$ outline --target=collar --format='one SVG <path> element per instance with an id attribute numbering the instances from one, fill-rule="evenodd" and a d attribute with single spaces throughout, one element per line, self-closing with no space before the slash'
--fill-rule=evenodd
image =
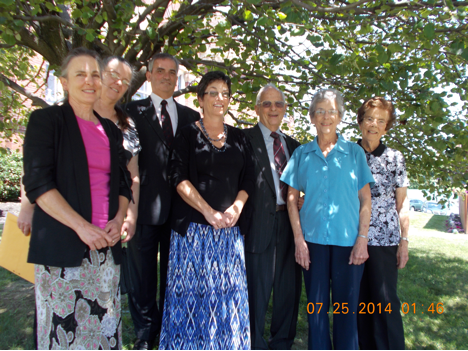
<path id="1" fill-rule="evenodd" d="M 150 96 L 154 106 L 157 110 L 159 108 L 162 101 L 162 100 L 166 100 L 168 103 L 168 107 L 175 103 L 173 98 L 171 95 L 171 97 L 167 99 L 163 99 L 154 93 L 152 92 Z"/>
<path id="2" fill-rule="evenodd" d="M 335 150 L 344 154 L 348 154 L 349 152 L 349 148 L 348 141 L 343 138 L 341 134 L 337 133 L 338 139 L 332 151 L 334 151 Z M 314 152 L 320 155 L 324 155 L 323 154 L 318 144 L 318 137 L 316 137 L 313 142 L 311 142 L 305 145 L 304 153 L 310 152 Z"/>
<path id="3" fill-rule="evenodd" d="M 370 154 L 376 157 L 381 157 L 385 150 L 386 150 L 387 146 L 381 142 L 377 148 L 371 152 L 370 153 L 366 150 L 364 148 L 362 145 L 362 139 L 359 139 L 357 142 L 358 145 L 362 147 L 366 154 Z"/>
<path id="4" fill-rule="evenodd" d="M 261 131 L 265 139 L 269 137 L 269 138 L 273 138 L 271 136 L 272 131 L 264 125 L 259 121 L 258 124 Z M 281 131 L 279 128 L 277 128 L 279 129 L 275 132 L 284 137 L 285 136 Z"/>

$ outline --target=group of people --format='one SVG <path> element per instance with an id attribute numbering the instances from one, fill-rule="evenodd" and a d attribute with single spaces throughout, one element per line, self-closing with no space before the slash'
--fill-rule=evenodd
<path id="1" fill-rule="evenodd" d="M 146 76 L 153 90 L 149 98 L 118 105 L 133 83 L 134 70 L 123 58 L 112 56 L 101 60 L 96 52 L 81 48 L 72 50 L 62 65 L 60 79 L 66 94 L 64 103 L 32 112 L 24 139 L 24 195 L 18 224 L 25 234 L 32 231 L 28 261 L 35 264 L 36 292 L 36 340 L 38 349 L 122 349 L 121 281 L 124 281 L 136 336 L 134 349 L 152 349 L 159 335 L 159 349 L 290 349 L 295 339 L 303 273 L 308 303 L 318 307 L 308 313 L 308 348 L 312 349 L 404 349 L 404 337 L 397 288 L 398 268 L 403 268 L 408 260 L 408 215 L 405 203 L 408 182 L 403 155 L 380 142 L 397 118 L 391 102 L 379 97 L 368 99 L 358 110 L 358 122 L 363 138 L 356 144 L 345 140 L 336 130 L 344 114 L 344 101 L 338 90 L 326 89 L 314 94 L 309 113 L 318 134 L 313 142 L 302 145 L 280 130 L 287 107 L 284 93 L 271 83 L 259 90 L 254 108 L 260 120 L 253 128 L 240 130 L 223 122 L 232 97 L 230 77 L 219 71 L 207 72 L 197 85 L 197 98 L 203 115 L 173 100 L 180 65 L 173 56 L 160 52 L 149 61 Z M 358 305 L 363 304 L 391 304 L 392 313 L 359 314 Z M 273 306 L 269 338 L 264 338 L 266 313 L 273 293 Z M 329 332 L 330 291 L 334 310 L 339 305 L 339 313 L 333 313 L 333 344 Z M 128 245 L 123 255 L 122 242 Z"/>

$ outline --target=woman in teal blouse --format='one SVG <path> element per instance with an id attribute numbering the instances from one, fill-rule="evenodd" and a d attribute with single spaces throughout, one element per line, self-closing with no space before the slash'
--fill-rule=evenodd
<path id="1" fill-rule="evenodd" d="M 370 187 L 374 182 L 363 151 L 357 144 L 349 142 L 336 132 L 337 125 L 341 122 L 344 111 L 343 99 L 340 93 L 332 88 L 317 92 L 314 96 L 310 108 L 311 123 L 315 125 L 318 134 L 313 142 L 301 146 L 296 149 L 282 175 L 281 180 L 289 185 L 288 200 L 288 210 L 294 234 L 296 249 L 296 261 L 302 266 L 308 299 L 309 349 L 331 349 L 328 314 L 330 303 L 330 287 L 332 292 L 333 312 L 333 349 L 358 349 L 357 322 L 359 288 L 363 270 L 363 264 L 368 257 L 367 248 L 367 239 L 371 210 L 371 196 Z M 305 192 L 305 201 L 300 213 L 296 207 L 300 192 Z"/>

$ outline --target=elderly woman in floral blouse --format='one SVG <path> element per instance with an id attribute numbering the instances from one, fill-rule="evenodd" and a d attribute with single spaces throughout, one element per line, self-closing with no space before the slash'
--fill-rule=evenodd
<path id="1" fill-rule="evenodd" d="M 358 326 L 359 344 L 361 349 L 405 349 L 403 325 L 400 310 L 400 303 L 397 292 L 398 269 L 404 268 L 408 260 L 408 232 L 409 224 L 408 207 L 406 203 L 408 182 L 404 157 L 399 151 L 389 148 L 382 143 L 381 139 L 394 124 L 396 117 L 392 103 L 380 97 L 374 97 L 364 102 L 358 111 L 357 119 L 363 138 L 357 142 L 365 151 L 368 164 L 375 180 L 375 186 L 371 189 L 372 201 L 372 210 L 370 226 L 368 234 L 368 251 L 369 257 L 366 262 L 360 289 L 360 303 L 367 308 L 368 304 L 373 303 L 376 309 L 376 313 L 370 314 L 358 314 Z"/>

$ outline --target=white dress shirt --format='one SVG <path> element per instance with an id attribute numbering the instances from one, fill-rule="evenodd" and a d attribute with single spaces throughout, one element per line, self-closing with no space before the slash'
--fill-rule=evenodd
<path id="1" fill-rule="evenodd" d="M 171 119 L 172 127 L 174 135 L 176 134 L 178 124 L 178 120 L 177 109 L 173 97 L 169 97 L 171 98 L 165 99 L 167 103 L 166 107 L 168 112 Z M 159 122 L 162 129 L 161 112 L 161 107 L 162 109 L 161 103 L 163 99 L 155 94 L 151 92 L 151 98 L 154 105 Z"/>
<path id="2" fill-rule="evenodd" d="M 282 198 L 280 187 L 280 183 L 279 176 L 276 169 L 274 157 L 274 150 L 273 145 L 275 139 L 271 135 L 272 131 L 265 126 L 260 122 L 258 123 L 263 135 L 269 159 L 275 187 L 277 200 L 277 205 L 284 205 L 285 203 Z M 280 135 L 280 139 L 282 143 L 285 153 L 288 162 L 290 157 L 287 145 L 285 139 L 284 135 L 279 129 L 275 132 Z"/>

